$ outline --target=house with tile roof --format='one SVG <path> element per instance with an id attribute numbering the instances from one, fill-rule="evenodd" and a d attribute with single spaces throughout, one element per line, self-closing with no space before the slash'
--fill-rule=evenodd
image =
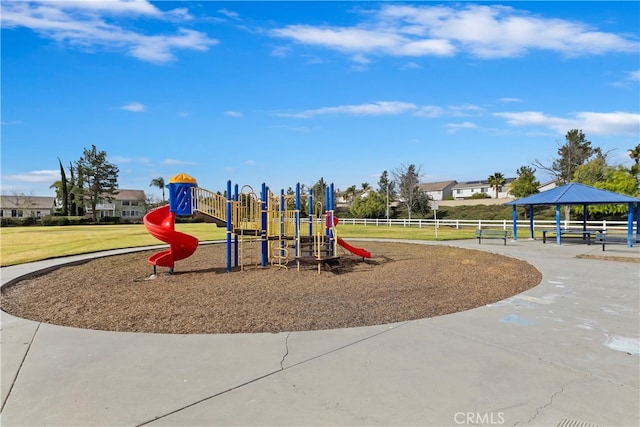
<path id="1" fill-rule="evenodd" d="M 142 220 L 147 211 L 146 196 L 143 190 L 118 189 L 114 195 L 109 198 L 105 197 L 106 198 L 96 205 L 96 218 L 113 217 L 119 217 L 121 221 L 130 222 L 138 222 Z M 87 216 L 91 216 L 92 211 L 90 206 L 87 206 L 85 213 Z"/>
<path id="2" fill-rule="evenodd" d="M 433 200 L 438 201 L 450 199 L 452 196 L 452 189 L 458 183 L 454 179 L 449 181 L 444 181 L 418 184 L 418 188 L 423 191 Z"/>
<path id="3" fill-rule="evenodd" d="M 55 197 L 22 195 L 2 195 L 0 198 L 0 217 L 5 218 L 13 218 L 17 219 L 32 218 L 39 219 L 53 214 L 56 208 Z"/>
<path id="4" fill-rule="evenodd" d="M 473 195 L 483 193 L 487 194 L 491 198 L 496 198 L 495 190 L 488 182 L 488 180 L 479 180 L 477 181 L 459 182 L 453 186 L 452 191 L 454 200 L 462 200 L 471 198 Z M 498 199 L 509 198 L 511 197 L 509 190 L 509 184 L 515 180 L 515 178 L 505 178 L 505 184 L 498 190 Z"/>

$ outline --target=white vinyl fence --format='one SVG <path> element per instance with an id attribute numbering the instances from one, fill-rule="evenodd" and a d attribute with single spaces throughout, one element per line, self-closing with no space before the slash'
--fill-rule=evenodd
<path id="1" fill-rule="evenodd" d="M 486 229 L 488 228 L 510 230 L 513 228 L 513 220 L 472 220 L 450 219 L 388 219 L 340 218 L 340 224 L 375 226 L 429 228 L 438 227 L 448 227 L 458 229 L 468 228 L 479 229 Z M 622 231 L 626 232 L 628 225 L 627 221 L 615 221 L 600 220 L 596 221 L 587 221 L 587 228 L 591 229 L 615 231 Z M 556 227 L 556 220 L 534 220 L 534 230 L 551 229 Z M 563 220 L 560 225 L 564 228 L 570 228 L 583 229 L 583 220 L 567 221 Z M 530 220 L 518 220 L 517 225 L 518 229 L 529 229 L 530 224 Z M 638 223 L 634 221 L 634 232 Z"/>

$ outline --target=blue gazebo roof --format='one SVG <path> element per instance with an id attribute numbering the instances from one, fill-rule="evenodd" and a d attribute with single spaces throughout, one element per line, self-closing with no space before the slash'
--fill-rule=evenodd
<path id="1" fill-rule="evenodd" d="M 577 183 L 570 183 L 559 187 L 509 202 L 504 205 L 582 205 L 605 204 L 638 203 L 640 199 L 634 197 L 592 187 Z"/>

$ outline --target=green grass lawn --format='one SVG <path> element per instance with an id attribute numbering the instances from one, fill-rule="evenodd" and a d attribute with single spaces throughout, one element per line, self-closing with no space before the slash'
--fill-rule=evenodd
<path id="1" fill-rule="evenodd" d="M 0 266 L 6 266 L 64 256 L 114 249 L 164 244 L 150 235 L 143 225 L 139 225 L 119 225 L 54 226 L 4 227 L 0 228 Z M 358 225 L 340 224 L 337 228 L 338 237 L 348 238 L 384 238 L 426 240 L 435 240 L 435 229 L 431 227 L 417 227 Z M 179 223 L 175 225 L 176 230 L 195 236 L 201 241 L 222 240 L 226 235 L 225 229 L 219 228 L 212 224 L 200 223 Z M 438 240 L 449 240 L 474 238 L 473 228 L 456 229 L 448 227 L 439 227 L 438 232 Z M 518 237 L 528 238 L 528 230 L 521 229 Z"/>

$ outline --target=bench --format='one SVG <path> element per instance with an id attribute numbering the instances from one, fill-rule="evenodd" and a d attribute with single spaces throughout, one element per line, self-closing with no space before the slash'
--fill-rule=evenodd
<path id="1" fill-rule="evenodd" d="M 596 233 L 600 232 L 602 230 L 593 230 L 571 229 L 560 229 L 560 237 L 567 235 L 575 235 L 582 236 L 583 240 L 587 240 L 587 244 L 590 245 L 591 243 L 591 236 Z M 547 229 L 542 231 L 543 239 L 543 243 L 546 243 L 546 237 L 547 233 L 551 234 L 555 234 L 557 236 L 558 231 L 555 229 Z"/>
<path id="2" fill-rule="evenodd" d="M 605 244 L 622 244 L 627 245 L 628 243 L 627 236 L 619 234 L 607 234 L 606 231 L 598 231 L 596 237 L 595 242 L 602 244 L 602 250 L 605 251 Z"/>
<path id="3" fill-rule="evenodd" d="M 475 233 L 476 238 L 478 239 L 478 242 L 480 245 L 483 238 L 488 239 L 502 239 L 504 242 L 505 247 L 507 240 L 511 235 L 511 230 L 487 229 L 478 229 Z"/>

